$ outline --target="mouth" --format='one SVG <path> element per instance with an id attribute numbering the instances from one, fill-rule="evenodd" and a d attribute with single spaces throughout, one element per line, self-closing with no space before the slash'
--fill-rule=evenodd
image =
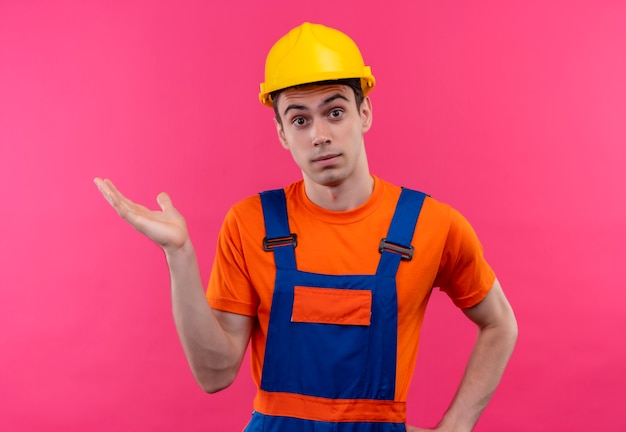
<path id="1" fill-rule="evenodd" d="M 312 159 L 312 162 L 316 163 L 317 162 L 323 162 L 330 161 L 339 157 L 340 155 L 341 154 L 337 154 L 333 153 L 334 154 L 327 154 L 319 156 L 316 157 Z"/>

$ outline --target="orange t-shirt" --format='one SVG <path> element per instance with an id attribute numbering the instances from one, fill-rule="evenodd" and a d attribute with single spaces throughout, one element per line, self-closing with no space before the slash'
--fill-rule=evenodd
<path id="1" fill-rule="evenodd" d="M 441 287 L 459 308 L 472 307 L 484 298 L 495 281 L 494 273 L 483 257 L 482 247 L 468 221 L 449 206 L 427 197 L 423 205 L 412 242 L 415 252 L 411 261 L 401 261 L 397 274 L 398 314 L 398 329 L 396 391 L 396 401 L 406 401 L 418 349 L 420 331 L 427 302 L 433 287 Z M 298 270 L 333 275 L 358 274 L 375 274 L 380 257 L 379 242 L 386 235 L 401 191 L 399 187 L 375 177 L 374 191 L 368 201 L 358 208 L 343 212 L 329 211 L 315 205 L 306 197 L 303 180 L 290 185 L 285 190 L 291 232 L 297 234 L 298 242 L 295 252 Z M 274 253 L 264 251 L 262 246 L 265 233 L 260 197 L 256 195 L 245 199 L 232 207 L 226 216 L 219 236 L 216 254 L 207 292 L 207 298 L 212 308 L 233 313 L 257 317 L 258 321 L 251 338 L 251 364 L 253 378 L 258 387 L 260 382 L 275 278 Z"/>

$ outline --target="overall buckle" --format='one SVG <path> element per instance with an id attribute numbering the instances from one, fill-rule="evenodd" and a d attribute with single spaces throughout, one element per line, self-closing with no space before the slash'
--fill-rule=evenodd
<path id="1" fill-rule="evenodd" d="M 271 252 L 274 248 L 279 247 L 292 245 L 295 248 L 297 245 L 297 235 L 293 233 L 290 235 L 285 237 L 281 237 L 271 238 L 265 237 L 263 240 L 263 247 L 264 251 Z"/>
<path id="2" fill-rule="evenodd" d="M 381 254 L 384 250 L 401 255 L 402 260 L 410 261 L 412 259 L 414 251 L 414 247 L 412 246 L 407 247 L 393 243 L 387 241 L 387 237 L 380 240 L 379 251 Z"/>

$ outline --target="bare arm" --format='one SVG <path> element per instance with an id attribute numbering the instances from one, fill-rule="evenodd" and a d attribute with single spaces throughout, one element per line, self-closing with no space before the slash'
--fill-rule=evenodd
<path id="1" fill-rule="evenodd" d="M 246 316 L 212 310 L 206 299 L 195 252 L 189 237 L 185 221 L 182 215 L 174 208 L 168 194 L 160 193 L 156 199 L 162 211 L 152 211 L 127 199 L 115 187 L 111 181 L 98 178 L 94 180 L 103 195 L 115 210 L 136 229 L 162 247 L 165 253 L 171 277 L 171 291 L 174 320 L 184 350 L 195 377 L 202 388 L 208 392 L 216 392 L 226 387 L 232 383 L 240 367 L 250 336 L 254 318 Z"/>
<path id="2" fill-rule="evenodd" d="M 468 432 L 472 430 L 489 401 L 500 381 L 505 368 L 512 353 L 517 337 L 517 323 L 511 307 L 503 292 L 500 283 L 496 280 L 490 292 L 479 304 L 463 311 L 467 317 L 477 325 L 479 333 L 459 388 L 449 408 L 439 425 L 435 430 L 443 432 Z M 409 425 L 406 431 L 413 432 L 426 431 Z"/>

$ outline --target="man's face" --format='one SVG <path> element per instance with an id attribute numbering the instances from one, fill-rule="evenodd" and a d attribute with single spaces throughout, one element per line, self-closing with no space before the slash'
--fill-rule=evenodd
<path id="1" fill-rule="evenodd" d="M 297 165 L 301 168 L 305 182 L 310 185 L 314 184 L 333 187 L 348 182 L 355 182 L 369 177 L 363 135 L 371 127 L 371 103 L 368 97 L 364 99 L 360 108 L 357 108 L 353 91 L 350 87 L 340 84 L 289 88 L 282 92 L 276 102 L 281 122 L 276 121 L 278 136 L 284 148 L 290 151 Z"/>

